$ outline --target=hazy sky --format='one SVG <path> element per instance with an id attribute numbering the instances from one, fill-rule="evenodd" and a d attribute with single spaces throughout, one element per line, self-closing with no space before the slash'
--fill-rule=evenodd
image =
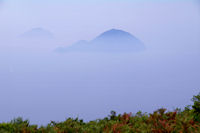
<path id="1" fill-rule="evenodd" d="M 112 28 L 122 29 L 131 33 L 143 41 L 148 43 L 165 39 L 167 35 L 169 39 L 166 42 L 171 40 L 179 42 L 184 38 L 192 38 L 188 40 L 194 42 L 190 46 L 186 46 L 187 41 L 182 42 L 185 48 L 194 49 L 199 49 L 199 46 L 195 45 L 198 41 L 198 37 L 200 34 L 200 29 L 199 25 L 200 21 L 199 4 L 194 0 L 178 0 L 174 1 L 168 0 L 145 0 L 141 1 L 133 0 L 113 0 L 107 1 L 99 0 L 95 1 L 87 0 L 89 1 L 72 0 L 45 1 L 29 0 L 30 1 L 20 0 L 16 1 L 9 0 L 3 1 L 3 5 L 0 14 L 1 23 L 0 28 L 1 29 L 0 34 L 3 38 L 12 37 L 12 38 L 18 36 L 26 31 L 36 27 L 42 27 L 54 33 L 58 41 L 57 45 L 69 45 L 79 40 L 91 40 L 99 34 Z M 166 50 L 168 46 L 161 46 Z M 178 42 L 176 47 L 180 48 Z M 154 47 L 153 45 L 149 47 Z"/>
<path id="2" fill-rule="evenodd" d="M 172 109 L 178 107 L 183 107 L 190 103 L 190 100 L 200 89 L 200 8 L 198 0 L 95 0 L 21 0 L 0 0 L 0 108 L 1 106 L 0 115 L 1 121 L 8 121 L 17 116 L 22 116 L 29 119 L 34 123 L 45 124 L 51 120 L 59 121 L 63 120 L 67 117 L 80 117 L 89 120 L 101 118 L 107 115 L 111 110 L 115 110 L 120 113 L 127 112 L 135 112 L 141 110 L 150 112 L 161 107 L 166 107 Z M 103 32 L 112 28 L 124 30 L 131 33 L 142 41 L 146 47 L 146 51 L 139 53 L 112 54 L 110 53 L 91 54 L 87 53 L 70 53 L 62 54 L 54 53 L 53 50 L 59 46 L 65 46 L 70 45 L 79 40 L 91 40 Z M 51 31 L 54 35 L 56 39 L 45 41 L 24 41 L 19 36 L 29 30 L 36 27 L 40 27 Z"/>

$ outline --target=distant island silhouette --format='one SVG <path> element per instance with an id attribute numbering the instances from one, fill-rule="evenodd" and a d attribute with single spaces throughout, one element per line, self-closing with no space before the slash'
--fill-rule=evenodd
<path id="1" fill-rule="evenodd" d="M 68 47 L 61 47 L 56 49 L 56 52 L 64 53 L 67 52 L 136 52 L 144 50 L 145 48 L 144 44 L 138 39 L 131 34 L 125 31 L 116 29 L 111 29 L 101 34 L 94 39 L 90 41 L 81 40 Z"/>
<path id="2" fill-rule="evenodd" d="M 21 38 L 26 39 L 43 39 L 41 40 L 46 39 L 53 39 L 54 38 L 53 34 L 49 31 L 45 29 L 41 28 L 34 28 L 32 29 L 27 31 L 20 36 Z"/>

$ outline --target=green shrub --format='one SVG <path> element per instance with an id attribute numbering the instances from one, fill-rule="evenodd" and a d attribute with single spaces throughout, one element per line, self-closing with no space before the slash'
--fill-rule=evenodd
<path id="1" fill-rule="evenodd" d="M 194 102 L 192 106 L 194 115 L 194 120 L 200 122 L 200 92 L 198 95 L 194 96 L 193 95 L 192 101 Z"/>

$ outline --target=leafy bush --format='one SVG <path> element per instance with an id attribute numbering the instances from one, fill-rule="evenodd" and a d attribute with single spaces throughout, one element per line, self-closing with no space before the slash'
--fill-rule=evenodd
<path id="1" fill-rule="evenodd" d="M 193 96 L 192 100 L 194 103 L 192 107 L 193 109 L 194 116 L 194 120 L 200 122 L 200 92 L 198 95 L 194 96 Z"/>

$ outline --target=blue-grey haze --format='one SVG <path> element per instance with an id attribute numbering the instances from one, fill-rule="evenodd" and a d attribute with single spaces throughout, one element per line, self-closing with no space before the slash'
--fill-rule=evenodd
<path id="1" fill-rule="evenodd" d="M 45 1 L 41 2 L 32 0 L 28 1 L 21 0 L 17 1 L 5 0 L 0 0 L 0 108 L 0 121 L 7 121 L 19 116 L 30 119 L 32 123 L 45 124 L 51 120 L 60 121 L 68 117 L 79 117 L 87 120 L 91 120 L 104 117 L 112 110 L 116 110 L 118 113 L 143 111 L 150 112 L 160 107 L 165 107 L 171 110 L 177 107 L 183 107 L 191 103 L 190 99 L 200 91 L 200 9 L 198 1 L 188 0 L 179 0 L 175 1 L 167 0 L 160 1 L 156 0 L 148 1 L 134 1 L 129 0 L 125 1 L 93 1 L 77 2 L 57 0 L 49 2 Z M 137 37 L 145 44 L 146 50 L 142 52 L 134 53 L 87 53 L 74 52 L 62 54 L 55 53 L 54 50 L 59 47 L 66 47 L 80 40 L 85 40 L 90 41 L 103 32 L 114 28 L 126 31 Z M 35 39 L 27 39 L 21 38 L 22 34 L 30 30 L 39 27 L 49 31 L 55 36 L 51 39 L 43 38 Z"/>

